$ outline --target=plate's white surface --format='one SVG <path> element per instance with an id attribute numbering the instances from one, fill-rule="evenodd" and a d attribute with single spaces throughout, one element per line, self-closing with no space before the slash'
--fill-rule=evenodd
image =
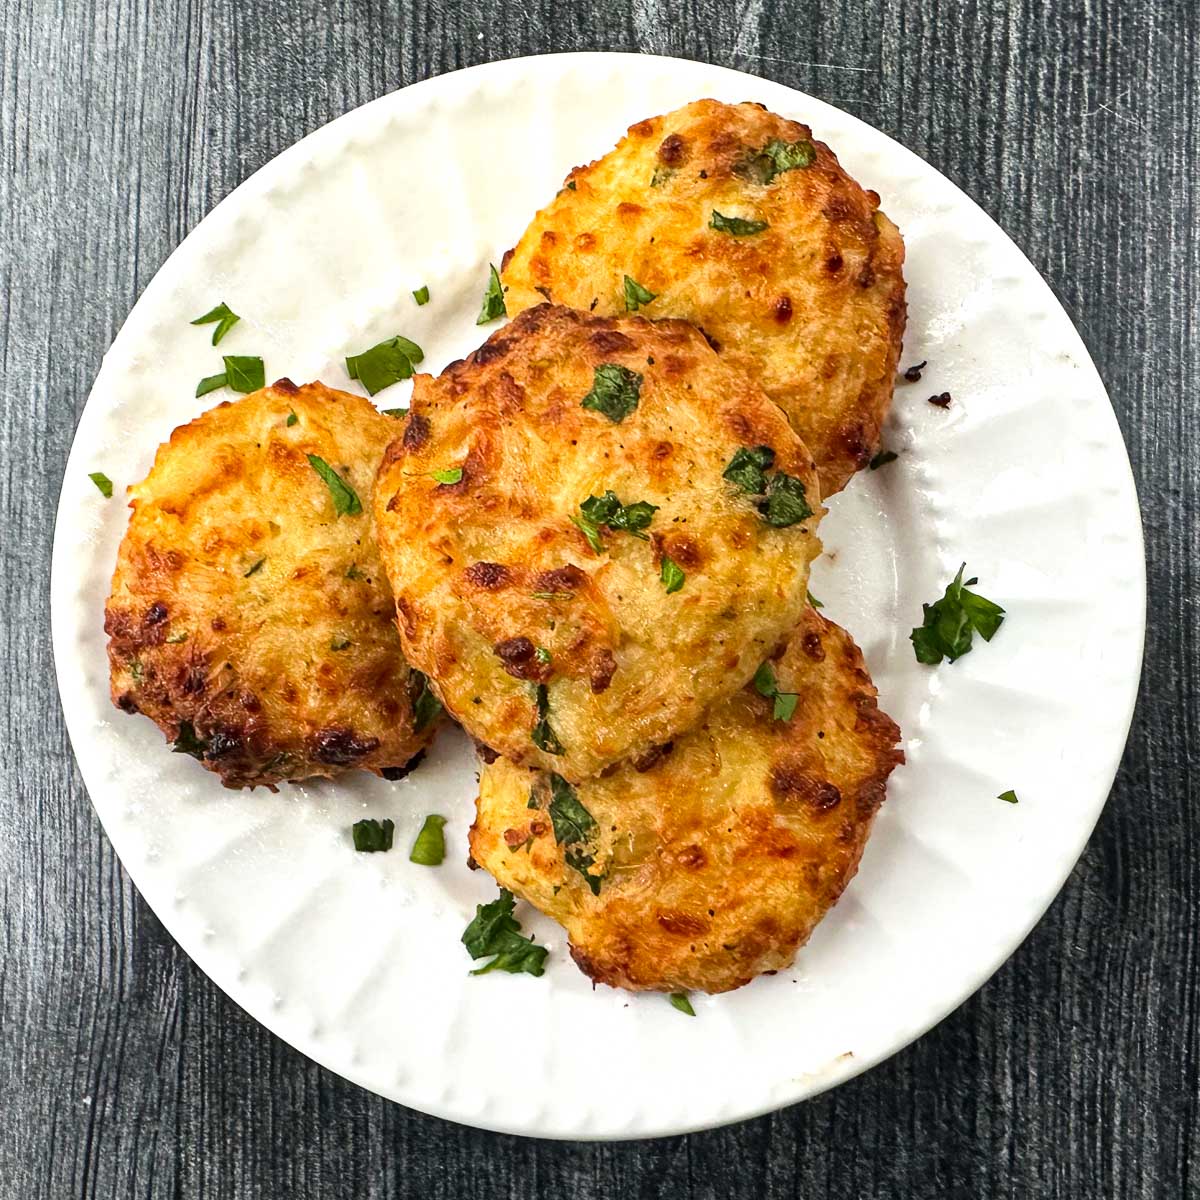
<path id="1" fill-rule="evenodd" d="M 1145 625 L 1140 521 L 1128 462 L 1104 388 L 1068 319 L 1032 267 L 985 213 L 924 162 L 858 120 L 793 90 L 729 70 L 654 57 L 575 54 L 493 64 L 424 82 L 367 105 L 309 136 L 252 177 L 200 224 L 154 278 L 107 355 L 77 432 L 61 496 L 53 561 L 53 636 L 64 711 L 84 778 L 108 834 L 142 894 L 189 955 L 249 1013 L 316 1060 L 370 1089 L 430 1113 L 489 1128 L 554 1137 L 622 1137 L 677 1132 L 757 1114 L 834 1085 L 900 1048 L 955 1007 L 1010 955 L 1063 884 L 1103 806 L 1128 732 Z M 910 317 L 904 361 L 930 360 L 922 383 L 899 386 L 886 442 L 902 456 L 833 499 L 811 588 L 863 645 L 887 709 L 903 728 L 909 764 L 897 772 L 858 877 L 790 970 L 723 997 L 696 997 L 693 1021 L 658 997 L 594 990 L 569 961 L 559 928 L 523 908 L 524 925 L 553 948 L 545 977 L 471 976 L 459 935 L 492 881 L 463 866 L 476 777 L 465 738 L 446 732 L 425 766 L 398 785 L 367 778 L 250 794 L 230 794 L 188 757 L 170 755 L 150 722 L 116 713 L 108 701 L 102 610 L 126 512 L 120 492 L 143 476 L 170 429 L 229 394 L 192 399 L 196 380 L 219 369 L 220 352 L 264 355 L 268 380 L 285 375 L 351 389 L 341 358 L 398 331 L 420 342 L 435 372 L 491 332 L 473 325 L 488 271 L 574 164 L 602 155 L 633 121 L 704 95 L 760 102 L 812 125 L 899 224 L 907 243 Z M 962 562 L 1010 615 L 995 641 L 936 671 L 916 664 L 906 635 Z M 407 851 L 425 813 L 447 814 L 448 861 L 436 871 L 408 863 Z M 367 813 L 397 820 L 396 849 L 388 855 L 355 855 L 348 826 Z M 244 319 L 217 351 L 189 320 L 222 298 Z M 118 493 L 105 503 L 86 476 L 95 469 L 111 475 Z M 408 403 L 402 384 L 376 397 L 381 408 Z M 924 401 L 947 388 L 955 401 L 945 412 Z M 433 300 L 417 309 L 409 291 L 425 283 Z M 995 799 L 1010 786 L 1021 796 L 1016 808 Z"/>

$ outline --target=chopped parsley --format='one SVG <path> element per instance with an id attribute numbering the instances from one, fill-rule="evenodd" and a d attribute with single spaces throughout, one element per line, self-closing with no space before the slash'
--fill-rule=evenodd
<path id="1" fill-rule="evenodd" d="M 574 599 L 574 592 L 534 592 L 530 594 L 534 598 L 544 600 L 570 600 Z"/>
<path id="2" fill-rule="evenodd" d="M 686 577 L 684 571 L 665 553 L 662 557 L 660 577 L 667 594 L 675 593 L 683 587 Z"/>
<path id="3" fill-rule="evenodd" d="M 347 483 L 319 456 L 310 454 L 306 456 L 312 467 L 325 483 L 333 501 L 336 515 L 359 515 L 363 511 L 360 499 L 352 487 Z"/>
<path id="4" fill-rule="evenodd" d="M 216 323 L 216 327 L 213 332 L 211 345 L 216 346 L 240 319 L 225 303 L 221 302 L 208 312 L 189 323 L 194 326 L 198 326 Z"/>
<path id="5" fill-rule="evenodd" d="M 769 662 L 764 661 L 757 670 L 753 679 L 753 685 L 760 695 L 773 701 L 773 720 L 790 721 L 794 714 L 799 694 L 783 692 L 779 690 L 774 670 Z"/>
<path id="6" fill-rule="evenodd" d="M 482 325 L 507 314 L 503 290 L 498 272 L 494 265 L 489 264 L 490 268 L 489 281 L 483 299 L 481 310 L 476 325 Z"/>
<path id="7" fill-rule="evenodd" d="M 602 879 L 590 871 L 596 859 L 584 848 L 599 827 L 593 816 L 579 800 L 575 789 L 559 775 L 550 773 L 551 801 L 548 809 L 557 843 L 565 847 L 564 856 L 566 863 L 582 875 L 594 895 L 599 895 Z"/>
<path id="8" fill-rule="evenodd" d="M 738 448 L 722 475 L 724 478 L 734 483 L 743 491 L 757 495 L 763 495 L 767 489 L 766 471 L 770 470 L 774 463 L 775 453 L 771 447 L 764 446 Z"/>
<path id="9" fill-rule="evenodd" d="M 1003 791 L 997 798 L 1009 804 L 1018 804 L 1018 798 L 1014 790 L 1010 790 Z"/>
<path id="10" fill-rule="evenodd" d="M 643 540 L 648 538 L 643 531 L 650 525 L 657 506 L 644 501 L 623 505 L 614 492 L 608 489 L 603 497 L 591 496 L 580 505 L 580 517 L 571 517 L 572 522 L 581 530 L 596 553 L 604 553 L 605 547 L 599 533 L 604 526 L 615 531 L 625 531 Z"/>
<path id="11" fill-rule="evenodd" d="M 765 221 L 751 220 L 735 217 L 727 217 L 713 209 L 709 225 L 712 229 L 738 237 L 755 235 L 764 231 L 769 227 L 769 223 Z"/>
<path id="12" fill-rule="evenodd" d="M 805 488 L 800 480 L 782 472 L 778 472 L 769 479 L 767 499 L 759 504 L 759 510 L 767 524 L 778 528 L 789 527 L 813 515 L 813 511 L 807 502 Z"/>
<path id="13" fill-rule="evenodd" d="M 674 993 L 669 996 L 669 1001 L 672 1007 L 683 1014 L 694 1017 L 696 1015 L 687 993 L 682 992 Z"/>
<path id="14" fill-rule="evenodd" d="M 410 852 L 410 861 L 419 865 L 438 866 L 443 862 L 445 855 L 445 844 L 443 830 L 446 818 L 437 814 L 431 814 L 426 817 Z"/>
<path id="15" fill-rule="evenodd" d="M 338 634 L 331 637 L 330 648 L 333 651 L 343 651 L 351 647 L 352 641 L 344 635 Z"/>
<path id="16" fill-rule="evenodd" d="M 354 822 L 352 829 L 353 844 L 357 852 L 378 852 L 387 851 L 392 848 L 394 835 L 394 822 L 390 819 L 385 819 L 381 822 L 373 817 Z"/>
<path id="17" fill-rule="evenodd" d="M 619 423 L 633 412 L 638 406 L 643 379 L 642 375 L 618 364 L 606 363 L 595 367 L 592 388 L 581 401 L 581 406 L 601 413 L 615 423 Z"/>
<path id="18" fill-rule="evenodd" d="M 942 598 L 931 605 L 923 604 L 924 619 L 922 625 L 913 629 L 910 635 L 917 660 L 925 665 L 937 665 L 945 656 L 951 663 L 971 651 L 974 632 L 989 642 L 1002 623 L 1005 609 L 967 589 L 978 582 L 974 577 L 963 583 L 964 562 L 953 581 L 948 585 Z"/>
<path id="19" fill-rule="evenodd" d="M 367 576 L 363 573 L 355 562 L 346 571 L 344 577 L 349 580 L 362 581 L 367 580 Z"/>
<path id="20" fill-rule="evenodd" d="M 427 676 L 414 669 L 411 673 L 410 689 L 413 694 L 413 727 L 415 733 L 420 733 L 439 715 L 442 709 L 441 702 L 431 688 Z"/>
<path id="21" fill-rule="evenodd" d="M 425 285 L 413 291 L 412 295 L 415 301 L 418 306 L 423 306 L 429 302 L 430 296 L 428 285 Z"/>
<path id="22" fill-rule="evenodd" d="M 535 659 L 540 663 L 544 665 L 550 664 L 552 660 L 551 652 L 545 647 L 541 646 L 537 646 L 535 650 Z"/>
<path id="23" fill-rule="evenodd" d="M 359 380 L 371 396 L 397 382 L 410 378 L 413 373 L 414 364 L 421 362 L 424 356 L 421 348 L 409 339 L 397 335 L 381 342 L 360 354 L 345 357 L 346 368 L 350 378 Z"/>
<path id="24" fill-rule="evenodd" d="M 244 394 L 259 390 L 265 386 L 265 369 L 262 357 L 252 356 L 223 356 L 224 372 L 202 379 L 197 386 L 195 394 L 197 398 L 225 386 Z"/>
<path id="25" fill-rule="evenodd" d="M 521 936 L 520 925 L 512 915 L 515 901 L 512 893 L 502 888 L 499 897 L 487 905 L 476 905 L 476 915 L 462 935 L 462 941 L 473 961 L 488 957 L 492 960 L 470 973 L 481 974 L 497 969 L 512 973 L 527 973 L 539 978 L 544 972 L 544 963 L 548 950 Z"/>
<path id="26" fill-rule="evenodd" d="M 811 141 L 804 139 L 786 143 L 780 139 L 772 139 L 760 150 L 751 154 L 733 168 L 734 174 L 749 181 L 765 185 L 771 183 L 780 174 L 790 170 L 807 168 L 816 160 L 816 151 Z"/>
<path id="27" fill-rule="evenodd" d="M 806 594 L 808 604 L 815 609 L 821 609 L 824 607 L 823 603 L 816 598 L 809 590 Z"/>
<path id="28" fill-rule="evenodd" d="M 629 276 L 624 274 L 623 284 L 625 308 L 627 312 L 636 312 L 640 306 L 648 305 L 657 298 L 657 294 L 650 291 Z"/>
<path id="29" fill-rule="evenodd" d="M 188 720 L 182 720 L 180 724 L 178 733 L 172 745 L 172 752 L 188 754 L 200 761 L 208 750 L 208 743 L 197 736 L 193 723 Z"/>
<path id="30" fill-rule="evenodd" d="M 653 188 L 658 188 L 671 179 L 676 173 L 676 169 L 661 165 L 657 165 L 651 178 L 650 185 Z"/>
<path id="31" fill-rule="evenodd" d="M 403 419 L 407 417 L 409 413 L 409 408 L 405 407 L 399 407 L 380 410 L 385 415 L 397 419 Z"/>
<path id="32" fill-rule="evenodd" d="M 88 474 L 90 479 L 105 498 L 111 498 L 113 494 L 113 486 L 112 482 L 107 475 L 101 472 L 92 472 Z"/>
<path id="33" fill-rule="evenodd" d="M 452 485 L 460 482 L 463 476 L 463 469 L 459 467 L 434 471 L 430 473 L 432 478 L 440 485 Z"/>
<path id="34" fill-rule="evenodd" d="M 537 719 L 531 731 L 531 738 L 535 746 L 547 753 L 558 756 L 564 754 L 564 749 L 549 722 L 549 706 L 548 689 L 545 684 L 537 684 L 535 695 L 537 711 Z"/>
<path id="35" fill-rule="evenodd" d="M 256 561 L 249 569 L 244 572 L 244 577 L 247 578 L 254 575 L 262 568 L 266 561 L 265 557 Z"/>
<path id="36" fill-rule="evenodd" d="M 188 637 L 188 633 L 185 631 L 175 634 L 166 638 L 166 644 L 181 644 L 187 641 Z"/>
<path id="37" fill-rule="evenodd" d="M 298 423 L 298 417 L 294 410 L 290 410 L 285 423 L 287 427 L 292 427 Z"/>
<path id="38" fill-rule="evenodd" d="M 881 449 L 870 461 L 869 465 L 869 469 L 873 471 L 898 459 L 898 455 L 895 451 Z"/>

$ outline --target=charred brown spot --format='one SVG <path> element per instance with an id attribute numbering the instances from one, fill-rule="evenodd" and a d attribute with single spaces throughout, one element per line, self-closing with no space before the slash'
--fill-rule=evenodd
<path id="1" fill-rule="evenodd" d="M 837 787 L 828 781 L 810 775 L 794 762 L 784 760 L 773 763 L 769 777 L 769 784 L 772 794 L 778 803 L 786 805 L 803 805 L 819 812 L 826 812 L 837 806 L 841 799 L 841 794 Z"/>
<path id="2" fill-rule="evenodd" d="M 577 250 L 586 251 L 593 249 L 596 241 L 594 235 L 589 232 L 584 232 L 577 235 L 574 240 L 574 245 Z"/>
<path id="3" fill-rule="evenodd" d="M 671 531 L 658 538 L 660 554 L 664 553 L 681 567 L 687 569 L 697 569 L 704 563 L 704 555 L 700 543 L 692 534 L 678 531 Z"/>
<path id="4" fill-rule="evenodd" d="M 643 206 L 628 202 L 622 202 L 618 204 L 617 213 L 619 217 L 627 219 L 633 218 L 641 215 L 644 211 Z"/>
<path id="5" fill-rule="evenodd" d="M 646 119 L 637 123 L 630 127 L 629 132 L 631 135 L 639 137 L 648 137 L 653 135 L 655 131 L 655 121 L 652 119 Z"/>
<path id="6" fill-rule="evenodd" d="M 651 452 L 652 459 L 656 461 L 662 461 L 668 458 L 672 455 L 674 448 L 673 443 L 666 441 L 659 441 L 654 447 Z"/>
<path id="7" fill-rule="evenodd" d="M 697 326 L 699 331 L 705 339 L 714 352 L 720 353 L 721 345 L 719 341 L 705 330 L 703 327 Z"/>
<path id="8" fill-rule="evenodd" d="M 552 302 L 552 295 L 549 287 L 538 285 L 533 289 L 544 297 L 547 302 Z"/>
<path id="9" fill-rule="evenodd" d="M 515 253 L 515 248 L 510 248 L 503 252 L 501 260 L 501 271 L 506 271 Z"/>
<path id="10" fill-rule="evenodd" d="M 486 764 L 494 763 L 500 756 L 496 751 L 477 739 L 473 739 L 476 751 L 480 759 Z"/>
<path id="11" fill-rule="evenodd" d="M 701 870 L 707 863 L 707 855 L 701 846 L 693 843 L 682 848 L 675 856 L 679 865 L 688 870 Z"/>
<path id="12" fill-rule="evenodd" d="M 476 350 L 473 357 L 476 366 L 485 366 L 506 356 L 512 347 L 512 341 L 503 338 L 496 340 L 490 340 Z"/>
<path id="13" fill-rule="evenodd" d="M 827 258 L 824 265 L 825 271 L 831 275 L 837 275 L 842 271 L 844 264 L 844 259 L 840 252 L 834 250 Z"/>
<path id="14" fill-rule="evenodd" d="M 607 648 L 601 648 L 596 652 L 591 661 L 589 679 L 592 692 L 596 694 L 604 692 L 609 686 L 617 668 L 616 661 L 611 651 Z"/>
<path id="15" fill-rule="evenodd" d="M 200 696 L 205 690 L 208 679 L 208 673 L 206 667 L 201 664 L 192 664 L 184 667 L 179 673 L 178 686 L 183 694 L 189 696 Z"/>
<path id="16" fill-rule="evenodd" d="M 673 750 L 673 741 L 668 741 L 631 758 L 631 763 L 635 770 L 640 773 L 648 772 L 668 757 Z"/>
<path id="17" fill-rule="evenodd" d="M 676 168 L 681 166 L 687 161 L 688 155 L 687 145 L 684 138 L 679 133 L 672 133 L 665 138 L 658 149 L 658 160 L 668 167 Z"/>
<path id="18" fill-rule="evenodd" d="M 381 768 L 380 773 L 385 780 L 392 781 L 397 781 L 404 778 L 419 766 L 425 757 L 426 752 L 423 748 L 401 765 Z"/>
<path id="19" fill-rule="evenodd" d="M 468 582 L 482 590 L 493 591 L 499 590 L 509 585 L 512 580 L 511 572 L 506 566 L 493 562 L 479 561 L 466 568 L 464 575 Z"/>
<path id="20" fill-rule="evenodd" d="M 599 330 L 591 335 L 590 340 L 592 346 L 600 353 L 607 354 L 622 351 L 628 351 L 634 349 L 634 342 L 625 334 L 617 330 Z"/>
<path id="21" fill-rule="evenodd" d="M 380 744 L 378 738 L 370 737 L 361 737 L 352 730 L 344 728 L 328 728 L 317 731 L 312 740 L 314 756 L 321 762 L 329 765 L 346 766 L 356 762 L 376 750 Z"/>
<path id="22" fill-rule="evenodd" d="M 149 628 L 159 625 L 167 619 L 168 615 L 167 607 L 161 602 L 156 602 L 147 609 L 143 619 L 143 624 Z"/>
<path id="23" fill-rule="evenodd" d="M 533 591 L 549 593 L 553 592 L 572 591 L 583 585 L 587 579 L 586 573 L 576 565 L 568 563 L 561 567 L 541 572 L 536 576 Z"/>
<path id="24" fill-rule="evenodd" d="M 849 219 L 853 214 L 853 206 L 845 195 L 841 193 L 834 193 L 826 203 L 823 211 L 824 217 L 833 222 L 840 222 Z"/>
<path id="25" fill-rule="evenodd" d="M 662 911 L 657 916 L 657 922 L 663 929 L 672 934 L 680 936 L 694 936 L 706 932 L 710 926 L 707 918 L 676 911 Z"/>
<path id="26" fill-rule="evenodd" d="M 244 735 L 241 731 L 224 727 L 218 727 L 208 735 L 204 752 L 205 759 L 216 760 L 233 756 L 246 751 L 246 740 Z"/>
<path id="27" fill-rule="evenodd" d="M 804 634 L 801 640 L 802 649 L 809 658 L 817 662 L 824 661 L 826 654 L 819 634 L 815 631 L 809 631 Z"/>
<path id="28" fill-rule="evenodd" d="M 253 693 L 248 691 L 243 691 L 238 698 L 240 704 L 244 711 L 253 714 L 261 711 L 261 702 L 257 696 Z"/>
<path id="29" fill-rule="evenodd" d="M 415 615 L 411 606 L 407 599 L 399 596 L 396 599 L 396 608 L 398 619 L 402 623 L 405 634 L 411 638 L 415 636 L 416 626 Z"/>
<path id="30" fill-rule="evenodd" d="M 183 555 L 176 550 L 172 549 L 166 552 L 164 559 L 166 566 L 173 571 L 179 570 L 182 566 L 184 561 Z"/>
<path id="31" fill-rule="evenodd" d="M 274 382 L 272 388 L 277 391 L 284 392 L 285 394 L 294 395 L 298 394 L 300 389 L 290 378 L 282 377 Z"/>
<path id="32" fill-rule="evenodd" d="M 505 671 L 513 677 L 524 680 L 545 681 L 551 673 L 549 664 L 539 661 L 536 656 L 536 647 L 528 637 L 519 636 L 501 641 L 492 648 L 499 659 Z"/>
<path id="33" fill-rule="evenodd" d="M 429 440 L 431 429 L 428 419 L 416 412 L 411 412 L 405 426 L 402 440 L 404 448 L 411 452 L 420 450 Z"/>
<path id="34" fill-rule="evenodd" d="M 789 296 L 784 295 L 779 297 L 774 301 L 773 308 L 773 316 L 775 321 L 779 324 L 786 324 L 791 320 L 793 313 L 793 307 Z"/>
<path id="35" fill-rule="evenodd" d="M 871 263 L 867 261 L 861 269 L 858 276 L 857 283 L 859 287 L 865 289 L 870 287 L 874 284 L 876 277 L 874 269 Z"/>
<path id="36" fill-rule="evenodd" d="M 134 698 L 132 693 L 126 692 L 118 697 L 116 703 L 119 708 L 126 713 L 135 714 L 139 712 L 139 708 Z"/>
<path id="37" fill-rule="evenodd" d="M 522 830 L 513 828 L 509 828 L 504 831 L 502 836 L 505 843 L 510 849 L 516 849 L 525 843 L 531 835 L 531 829 L 526 829 Z"/>

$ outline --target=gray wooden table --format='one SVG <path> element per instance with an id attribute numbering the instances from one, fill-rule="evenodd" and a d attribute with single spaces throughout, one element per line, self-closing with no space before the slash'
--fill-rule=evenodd
<path id="1" fill-rule="evenodd" d="M 636 0 L 630 5 L 551 0 L 386 3 L 382 0 L 0 0 L 0 417 L 4 668 L 0 673 L 0 1192 L 2 1197 L 525 1197 L 1179 1197 L 1200 1195 L 1200 912 L 1197 796 L 1200 389 L 1200 18 L 1195 0 L 740 0 Z M 639 50 L 705 59 L 768 76 L 839 104 L 913 148 L 976 197 L 1027 252 L 1075 318 L 1109 388 L 1129 447 L 1145 511 L 1150 590 L 1145 679 L 1129 749 L 1108 808 L 1079 866 L 1037 931 L 983 991 L 912 1048 L 840 1090 L 771 1117 L 688 1138 L 612 1146 L 538 1143 L 463 1129 L 383 1102 L 317 1067 L 255 1025 L 191 964 L 140 900 L 103 836 L 75 769 L 54 690 L 47 594 L 52 516 L 73 427 L 107 344 L 166 255 L 223 195 L 272 156 L 333 117 L 402 84 L 489 59 L 570 48 Z"/>

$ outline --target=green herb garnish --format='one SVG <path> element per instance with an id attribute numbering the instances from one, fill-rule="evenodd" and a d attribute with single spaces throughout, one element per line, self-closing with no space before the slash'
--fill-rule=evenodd
<path id="1" fill-rule="evenodd" d="M 600 412 L 615 423 L 619 423 L 633 412 L 638 406 L 643 379 L 642 375 L 618 364 L 606 363 L 595 367 L 592 388 L 581 401 L 581 407 Z"/>
<path id="2" fill-rule="evenodd" d="M 227 385 L 227 377 L 225 373 L 215 375 L 203 378 L 197 385 L 194 397 L 199 398 L 211 392 Z"/>
<path id="3" fill-rule="evenodd" d="M 538 662 L 547 665 L 551 663 L 552 659 L 551 652 L 546 648 L 542 646 L 537 646 L 535 650 L 535 657 Z"/>
<path id="4" fill-rule="evenodd" d="M 682 589 L 686 577 L 684 571 L 668 555 L 662 555 L 660 578 L 668 595 Z"/>
<path id="5" fill-rule="evenodd" d="M 768 185 L 781 173 L 790 170 L 807 168 L 816 160 L 816 153 L 813 144 L 805 139 L 788 143 L 778 139 L 772 139 L 760 150 L 750 155 L 732 169 L 735 174 L 749 181 Z"/>
<path id="6" fill-rule="evenodd" d="M 1016 804 L 1019 802 L 1015 791 L 1010 789 L 1000 794 L 997 798 L 1009 804 Z"/>
<path id="7" fill-rule="evenodd" d="M 443 816 L 432 814 L 426 817 L 410 852 L 410 861 L 419 865 L 438 866 L 443 862 L 445 855 L 445 844 L 443 830 L 446 820 Z"/>
<path id="8" fill-rule="evenodd" d="M 584 534 L 592 548 L 598 553 L 604 553 L 605 548 L 600 536 L 600 530 L 604 527 L 614 530 L 625 531 L 645 541 L 648 537 L 643 531 L 650 525 L 658 506 L 642 501 L 624 506 L 614 492 L 608 490 L 603 497 L 591 496 L 580 505 L 580 517 L 570 518 Z"/>
<path id="9" fill-rule="evenodd" d="M 736 217 L 727 217 L 713 209 L 710 221 L 710 227 L 718 231 L 724 232 L 736 237 L 756 235 L 766 230 L 770 225 L 766 221 L 748 220 Z"/>
<path id="10" fill-rule="evenodd" d="M 690 1016 L 695 1017 L 696 1015 L 687 993 L 680 992 L 669 995 L 669 1001 L 671 1006 L 680 1012 Z"/>
<path id="11" fill-rule="evenodd" d="M 381 852 L 390 850 L 393 844 L 394 830 L 394 822 L 390 819 L 385 819 L 381 822 L 373 817 L 356 821 L 352 827 L 353 844 L 357 852 Z"/>
<path id="12" fill-rule="evenodd" d="M 898 458 L 898 454 L 894 451 L 881 449 L 869 462 L 869 469 L 873 471 L 889 463 L 894 461 Z"/>
<path id="13" fill-rule="evenodd" d="M 396 419 L 403 419 L 407 417 L 410 410 L 406 407 L 399 407 L 380 410 L 383 414 Z"/>
<path id="14" fill-rule="evenodd" d="M 975 577 L 963 582 L 965 562 L 960 568 L 953 582 L 948 585 L 942 598 L 931 605 L 923 604 L 923 625 L 913 629 L 910 635 L 917 660 L 925 665 L 937 665 L 944 657 L 953 662 L 970 651 L 974 633 L 978 633 L 989 642 L 1002 623 L 1005 609 L 967 589 L 978 581 Z"/>
<path id="15" fill-rule="evenodd" d="M 791 526 L 813 515 L 813 511 L 807 502 L 805 488 L 800 480 L 782 472 L 778 472 L 769 479 L 767 498 L 757 506 L 766 524 L 779 528 Z"/>
<path id="16" fill-rule="evenodd" d="M 361 581 L 365 581 L 367 577 L 354 562 L 346 571 L 344 577 L 349 580 Z"/>
<path id="17" fill-rule="evenodd" d="M 360 354 L 345 357 L 346 368 L 350 378 L 359 380 L 370 395 L 374 395 L 388 386 L 411 377 L 414 365 L 423 360 L 423 351 L 417 344 L 401 336 L 397 335 L 381 342 Z"/>
<path id="18" fill-rule="evenodd" d="M 549 708 L 548 687 L 544 684 L 537 684 L 535 694 L 537 713 L 537 719 L 531 731 L 531 739 L 538 748 L 551 755 L 563 755 L 564 749 L 548 720 Z"/>
<path id="19" fill-rule="evenodd" d="M 676 174 L 676 169 L 663 165 L 657 165 L 653 173 L 650 183 L 651 188 L 657 188 L 661 186 Z"/>
<path id="20" fill-rule="evenodd" d="M 248 578 L 258 572 L 266 562 L 266 558 L 264 557 L 256 561 L 248 570 L 244 572 L 244 577 Z"/>
<path id="21" fill-rule="evenodd" d="M 88 476 L 105 498 L 111 498 L 113 494 L 113 485 L 111 480 L 102 472 L 91 472 Z"/>
<path id="22" fill-rule="evenodd" d="M 415 733 L 420 733 L 439 715 L 442 709 L 441 702 L 431 688 L 427 676 L 414 669 L 411 673 L 410 689 L 415 693 L 413 701 L 413 727 Z"/>
<path id="23" fill-rule="evenodd" d="M 624 274 L 623 284 L 625 307 L 627 312 L 636 312 L 640 306 L 648 305 L 657 298 L 657 294 L 650 291 L 629 276 Z"/>
<path id="24" fill-rule="evenodd" d="M 753 679 L 754 688 L 764 697 L 773 700 L 773 720 L 789 721 L 794 714 L 799 694 L 783 692 L 779 690 L 774 670 L 769 662 L 764 661 L 757 670 Z"/>
<path id="25" fill-rule="evenodd" d="M 808 604 L 815 609 L 821 609 L 825 606 L 808 590 L 806 593 Z"/>
<path id="26" fill-rule="evenodd" d="M 494 265 L 489 264 L 490 268 L 489 281 L 484 296 L 480 313 L 476 323 L 482 325 L 507 314 L 503 290 L 499 275 Z"/>
<path id="27" fill-rule="evenodd" d="M 216 323 L 216 327 L 213 333 L 211 345 L 216 346 L 229 331 L 241 319 L 222 301 L 208 312 L 189 323 L 194 326 Z"/>
<path id="28" fill-rule="evenodd" d="M 460 482 L 463 476 L 463 471 L 461 467 L 435 471 L 430 473 L 432 478 L 441 485 L 452 485 Z"/>
<path id="29" fill-rule="evenodd" d="M 545 600 L 569 600 L 574 599 L 574 592 L 534 592 L 530 594 L 535 598 Z"/>
<path id="30" fill-rule="evenodd" d="M 220 374 L 207 377 L 201 380 L 197 387 L 195 394 L 197 398 L 225 386 L 244 394 L 259 390 L 265 386 L 265 369 L 262 357 L 252 356 L 223 356 L 225 371 Z"/>
<path id="31" fill-rule="evenodd" d="M 558 774 L 550 773 L 551 799 L 548 811 L 552 821 L 556 842 L 565 847 L 564 856 L 566 863 L 583 876 L 593 894 L 599 895 L 602 879 L 590 871 L 595 859 L 582 847 L 598 829 L 597 822 L 579 799 L 574 788 Z"/>
<path id="32" fill-rule="evenodd" d="M 515 902 L 513 894 L 502 888 L 498 899 L 485 905 L 477 905 L 475 918 L 470 922 L 461 939 L 472 959 L 491 958 L 490 962 L 471 972 L 474 976 L 496 969 L 512 973 L 527 973 L 539 978 L 544 972 L 544 963 L 548 950 L 521 936 L 519 924 L 512 915 Z"/>
<path id="33" fill-rule="evenodd" d="M 292 427 L 298 423 L 298 417 L 294 410 L 290 411 L 285 423 L 287 427 Z"/>
<path id="34" fill-rule="evenodd" d="M 193 723 L 187 719 L 180 722 L 179 731 L 172 745 L 172 752 L 187 754 L 201 761 L 208 749 L 208 743 L 197 736 Z"/>
<path id="35" fill-rule="evenodd" d="M 166 638 L 166 644 L 181 644 L 187 641 L 188 637 L 188 633 L 184 631 L 177 634 L 174 634 Z"/>
<path id="36" fill-rule="evenodd" d="M 307 458 L 311 466 L 326 484 L 331 496 L 337 516 L 346 515 L 359 515 L 363 511 L 360 499 L 352 487 L 347 483 L 319 456 L 308 454 Z"/>
<path id="37" fill-rule="evenodd" d="M 742 491 L 757 495 L 765 494 L 767 487 L 766 471 L 770 470 L 774 463 L 775 453 L 770 446 L 739 447 L 724 471 L 723 478 L 735 483 Z"/>
<path id="38" fill-rule="evenodd" d="M 418 306 L 423 306 L 428 303 L 430 296 L 428 285 L 425 285 L 413 291 L 412 295 L 415 301 Z"/>

